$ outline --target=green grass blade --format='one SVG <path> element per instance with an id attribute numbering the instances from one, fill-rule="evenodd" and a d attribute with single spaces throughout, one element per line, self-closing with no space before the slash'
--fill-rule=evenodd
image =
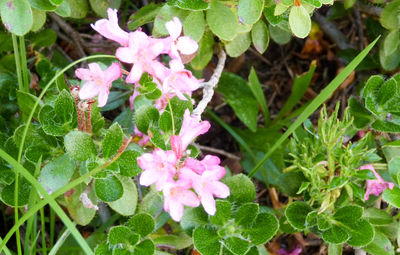
<path id="1" fill-rule="evenodd" d="M 287 130 L 274 144 L 259 163 L 255 166 L 249 174 L 249 177 L 255 176 L 254 175 L 263 164 L 282 143 L 309 117 L 313 112 L 319 108 L 342 83 L 367 55 L 372 48 L 376 43 L 378 41 L 379 37 L 378 37 L 366 48 L 351 61 L 335 78 L 330 82 L 326 88 L 322 90 L 320 94 L 310 103 L 293 123 Z"/>
<path id="2" fill-rule="evenodd" d="M 65 241 L 68 237 L 70 234 L 70 232 L 67 228 L 57 241 L 53 248 L 51 250 L 48 255 L 56 255 L 59 249 L 61 248 Z"/>
<path id="3" fill-rule="evenodd" d="M 5 246 L 4 246 L 3 250 L 5 254 L 6 255 L 12 255 L 12 254 L 9 249 Z M 0 236 L 0 244 L 3 243 L 3 240 Z M 1 253 L 1 249 L 0 251 Z"/>
<path id="4" fill-rule="evenodd" d="M 8 154 L 4 151 L 0 149 L 0 157 L 7 161 L 13 168 L 17 172 L 30 182 L 35 189 L 44 197 L 66 226 L 79 244 L 85 252 L 85 253 L 90 255 L 94 254 L 82 236 L 76 228 L 75 225 L 69 218 L 62 209 L 57 203 L 53 197 L 51 197 L 43 187 L 24 167 Z M 0 248 L 0 253 L 7 240 L 6 239 L 1 243 Z M 43 208 L 44 205 L 38 208 Z"/>
<path id="5" fill-rule="evenodd" d="M 270 121 L 270 115 L 268 107 L 265 96 L 260 83 L 258 79 L 257 75 L 253 67 L 252 67 L 248 78 L 249 82 L 248 81 L 249 86 L 259 105 L 263 113 L 264 117 L 264 123 L 267 127 Z"/>

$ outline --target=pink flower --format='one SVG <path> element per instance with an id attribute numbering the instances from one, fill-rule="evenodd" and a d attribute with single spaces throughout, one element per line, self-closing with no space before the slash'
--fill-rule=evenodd
<path id="1" fill-rule="evenodd" d="M 139 131 L 136 125 L 134 127 L 134 132 L 135 136 L 141 137 L 140 138 L 140 139 L 138 143 L 139 145 L 143 147 L 147 144 L 149 143 L 150 139 L 151 138 L 147 135 Z"/>
<path id="2" fill-rule="evenodd" d="M 127 47 L 122 47 L 118 48 L 116 52 L 116 56 L 120 61 L 133 64 L 131 71 L 127 77 L 125 82 L 131 83 L 135 83 L 139 81 L 143 73 L 147 72 L 161 80 L 165 78 L 167 72 L 167 68 L 156 59 L 162 52 L 163 48 L 163 44 L 159 40 L 155 40 L 150 38 L 143 32 L 139 31 L 134 32 L 129 34 L 129 43 Z"/>
<path id="3" fill-rule="evenodd" d="M 182 126 L 180 132 L 178 136 L 171 136 L 171 146 L 179 158 L 183 156 L 183 153 L 186 149 L 189 144 L 198 136 L 207 132 L 210 127 L 210 123 L 207 121 L 203 121 L 199 122 L 198 118 L 190 115 L 189 109 L 186 109 L 184 114 Z"/>
<path id="4" fill-rule="evenodd" d="M 187 100 L 184 94 L 191 96 L 192 92 L 193 91 L 198 89 L 200 84 L 199 80 L 194 77 L 191 72 L 185 69 L 183 64 L 179 61 L 174 59 L 170 61 L 170 73 L 165 79 L 163 83 L 163 93 L 172 94 L 177 95 L 179 99 L 183 100 Z"/>
<path id="5" fill-rule="evenodd" d="M 195 193 L 189 190 L 191 188 L 189 183 L 180 180 L 176 181 L 172 181 L 165 184 L 163 188 L 164 200 L 164 211 L 169 212 L 173 220 L 180 221 L 183 215 L 184 211 L 184 205 L 192 207 L 196 207 L 200 205 L 200 203 Z"/>
<path id="6" fill-rule="evenodd" d="M 195 190 L 199 197 L 202 205 L 206 212 L 210 215 L 214 215 L 216 211 L 216 203 L 213 197 L 225 198 L 229 196 L 230 192 L 228 186 L 219 181 L 225 174 L 225 169 L 218 165 L 207 165 L 208 162 L 199 161 L 200 165 L 203 164 L 202 169 L 203 167 L 207 170 L 201 169 L 192 169 L 185 165 L 180 171 L 179 176 L 182 180 L 190 181 L 194 190 Z M 203 171 L 200 175 L 196 173 Z M 212 171 L 207 168 L 214 169 Z"/>
<path id="7" fill-rule="evenodd" d="M 379 196 L 386 188 L 393 189 L 394 185 L 393 183 L 384 181 L 380 175 L 379 175 L 371 164 L 360 166 L 360 170 L 367 169 L 371 170 L 374 174 L 377 179 L 378 180 L 367 180 L 366 183 L 367 189 L 366 187 L 366 192 L 364 198 L 364 200 L 368 200 L 370 194 L 374 194 L 375 196 Z"/>
<path id="8" fill-rule="evenodd" d="M 177 159 L 175 153 L 172 151 L 164 151 L 158 148 L 157 148 L 151 153 L 146 153 L 141 156 L 137 158 L 138 165 L 144 170 L 141 175 L 139 179 L 140 184 L 144 186 L 149 186 L 154 183 L 155 183 L 157 191 L 161 191 L 167 182 L 173 181 L 173 177 L 176 172 L 176 163 Z"/>
<path id="9" fill-rule="evenodd" d="M 119 43 L 123 46 L 128 46 L 129 38 L 129 34 L 120 28 L 118 24 L 117 10 L 114 10 L 109 8 L 107 11 L 108 15 L 108 21 L 107 19 L 103 19 L 99 20 L 93 25 L 92 23 L 91 27 L 103 36 L 111 40 L 115 41 Z"/>
<path id="10" fill-rule="evenodd" d="M 75 75 L 80 79 L 86 81 L 81 89 L 80 88 L 79 95 L 80 99 L 84 100 L 86 99 L 93 98 L 98 94 L 98 106 L 101 107 L 105 105 L 108 99 L 109 91 L 113 81 L 117 80 L 121 75 L 121 68 L 118 63 L 114 63 L 104 71 L 100 67 L 97 63 L 92 63 L 88 65 L 89 69 L 80 68 L 75 71 Z"/>
<path id="11" fill-rule="evenodd" d="M 182 25 L 179 18 L 175 17 L 170 21 L 166 22 L 166 28 L 171 36 L 162 40 L 164 44 L 164 52 L 170 55 L 174 59 L 181 60 L 179 53 L 180 52 L 185 55 L 190 55 L 196 52 L 198 48 L 198 44 L 188 36 L 180 36 L 182 29 Z"/>

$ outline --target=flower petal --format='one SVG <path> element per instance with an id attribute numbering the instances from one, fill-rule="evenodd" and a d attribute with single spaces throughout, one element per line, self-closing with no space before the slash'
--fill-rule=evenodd
<path id="1" fill-rule="evenodd" d="M 182 36 L 184 37 L 180 37 L 177 42 L 177 48 L 182 54 L 186 55 L 190 55 L 196 52 L 198 48 L 198 45 L 196 41 L 187 36 Z"/>
<path id="2" fill-rule="evenodd" d="M 93 82 L 89 81 L 91 82 L 87 82 L 80 88 L 79 93 L 79 95 L 80 99 L 85 100 L 90 98 L 94 98 L 95 96 L 99 94 L 100 90 L 101 87 L 97 84 L 94 82 Z"/>
<path id="3" fill-rule="evenodd" d="M 166 28 L 171 37 L 175 40 L 179 37 L 182 31 L 182 25 L 179 19 L 180 18 L 174 17 L 172 20 L 165 23 Z"/>

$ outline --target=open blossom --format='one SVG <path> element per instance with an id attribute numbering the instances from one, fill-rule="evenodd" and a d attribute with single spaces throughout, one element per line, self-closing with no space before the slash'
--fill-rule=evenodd
<path id="1" fill-rule="evenodd" d="M 170 94 L 176 94 L 179 99 L 183 100 L 187 100 L 184 94 L 191 96 L 192 92 L 198 89 L 200 85 L 199 80 L 193 76 L 191 72 L 185 69 L 183 64 L 180 61 L 172 59 L 169 64 L 170 66 L 170 71 L 168 75 L 164 80 L 163 85 L 163 93 Z"/>
<path id="2" fill-rule="evenodd" d="M 173 220 L 180 221 L 183 215 L 184 211 L 184 205 L 192 207 L 197 207 L 200 203 L 198 198 L 194 192 L 188 189 L 191 188 L 190 184 L 181 180 L 176 181 L 172 181 L 165 184 L 163 188 L 164 202 L 164 211 L 169 212 Z"/>
<path id="3" fill-rule="evenodd" d="M 117 80 L 121 75 L 121 68 L 118 63 L 114 63 L 104 71 L 100 67 L 97 63 L 91 63 L 88 65 L 90 69 L 80 68 L 75 71 L 75 75 L 80 79 L 86 81 L 80 89 L 79 94 L 80 99 L 84 100 L 86 99 L 93 98 L 98 95 L 98 106 L 101 107 L 105 105 L 108 99 L 109 91 L 113 81 Z"/>
<path id="4" fill-rule="evenodd" d="M 119 27 L 117 14 L 117 10 L 114 10 L 109 8 L 107 11 L 108 17 L 108 19 L 103 19 L 99 20 L 93 25 L 92 23 L 91 27 L 103 36 L 111 40 L 115 41 L 119 43 L 123 46 L 128 46 L 129 40 L 129 33 L 124 31 Z"/>
<path id="5" fill-rule="evenodd" d="M 372 194 L 376 196 L 379 196 L 386 188 L 393 189 L 394 185 L 393 183 L 384 181 L 380 175 L 379 175 L 371 164 L 370 164 L 359 167 L 361 170 L 366 169 L 371 170 L 374 174 L 376 178 L 376 180 L 367 180 L 366 183 L 366 192 L 364 198 L 364 200 L 368 200 L 371 193 Z"/>
<path id="6" fill-rule="evenodd" d="M 146 153 L 137 158 L 138 165 L 144 170 L 141 175 L 139 179 L 140 184 L 144 186 L 149 186 L 154 183 L 155 183 L 157 191 L 161 191 L 163 189 L 166 183 L 173 181 L 173 177 L 176 172 L 176 163 L 177 159 L 175 153 L 172 151 L 164 151 L 158 148 L 157 148 L 151 153 Z"/>
<path id="7" fill-rule="evenodd" d="M 170 35 L 170 37 L 163 39 L 164 45 L 164 49 L 163 53 L 170 54 L 171 58 L 181 60 L 179 52 L 185 55 L 190 55 L 196 52 L 198 48 L 197 42 L 187 36 L 180 36 L 182 29 L 182 24 L 179 19 L 180 18 L 175 17 L 170 21 L 166 22 L 165 26 Z"/>
<path id="8" fill-rule="evenodd" d="M 199 196 L 201 203 L 206 212 L 211 215 L 214 215 L 216 211 L 216 204 L 214 196 L 220 198 L 225 198 L 229 196 L 230 192 L 229 187 L 223 183 L 218 181 L 225 175 L 226 171 L 223 167 L 219 166 L 219 158 L 212 156 L 207 157 L 201 161 L 193 159 L 189 160 L 190 164 L 186 164 L 180 171 L 180 178 L 183 180 L 187 180 L 191 182 L 193 188 Z M 192 161 L 197 161 L 194 165 Z"/>
<path id="9" fill-rule="evenodd" d="M 167 68 L 156 59 L 162 52 L 164 46 L 162 42 L 158 40 L 155 40 L 147 36 L 144 32 L 138 30 L 129 34 L 129 41 L 128 46 L 118 48 L 116 53 L 116 57 L 121 61 L 127 63 L 133 64 L 132 68 L 129 74 L 126 79 L 126 82 L 131 83 L 135 83 L 139 81 L 143 73 L 146 72 L 155 77 L 161 80 L 165 78 L 167 72 Z"/>
<path id="10" fill-rule="evenodd" d="M 186 109 L 185 114 L 184 112 L 183 122 L 178 136 L 175 135 L 171 137 L 171 146 L 179 158 L 182 157 L 183 153 L 186 149 L 189 144 L 198 136 L 207 132 L 210 127 L 210 123 L 207 121 L 203 121 L 199 122 L 199 119 L 195 116 L 191 116 L 189 109 Z"/>

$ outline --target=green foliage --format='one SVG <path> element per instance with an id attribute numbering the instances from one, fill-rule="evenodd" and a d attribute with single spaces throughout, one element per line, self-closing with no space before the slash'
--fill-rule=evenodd
<path id="1" fill-rule="evenodd" d="M 122 185 L 123 191 L 123 193 L 121 197 L 114 201 L 108 201 L 108 205 L 115 211 L 121 215 L 125 216 L 129 216 L 134 214 L 137 206 L 138 200 L 138 192 L 135 184 L 133 180 L 127 177 L 121 176 L 117 176 Z M 98 188 L 100 188 L 101 190 L 103 184 L 98 184 Z M 115 196 L 117 196 L 117 192 L 115 192 Z M 119 189 L 119 186 L 115 189 Z M 105 186 L 106 189 L 109 186 Z M 111 196 L 107 196 L 108 199 Z M 115 185 L 117 185 L 116 182 Z M 112 186 L 109 187 L 112 188 Z M 96 185 L 96 180 L 95 183 Z"/>
<path id="2" fill-rule="evenodd" d="M 75 171 L 75 161 L 70 158 L 68 154 L 64 154 L 64 155 L 51 161 L 43 167 L 40 173 L 39 180 L 40 182 L 47 191 L 50 194 L 67 184 L 70 180 Z"/>
<path id="3" fill-rule="evenodd" d="M 28 0 L 0 0 L 0 12 L 1 18 L 7 30 L 15 34 L 20 36 L 24 35 L 29 32 L 32 26 L 33 22 L 33 17 L 31 7 Z"/>
<path id="4" fill-rule="evenodd" d="M 215 0 L 211 1 L 210 9 L 207 10 L 206 15 L 207 22 L 212 32 L 216 35 L 221 39 L 227 41 L 231 41 L 236 37 L 238 28 L 238 22 L 236 17 L 234 13 L 226 6 L 222 2 Z"/>
<path id="5" fill-rule="evenodd" d="M 111 202 L 115 201 L 119 199 L 123 196 L 124 192 L 124 188 L 121 182 L 115 175 L 111 174 L 106 174 L 105 178 L 101 178 L 95 179 L 94 186 L 96 193 L 97 197 L 101 200 L 105 202 Z"/>
<path id="6" fill-rule="evenodd" d="M 296 36 L 300 38 L 304 38 L 310 33 L 311 29 L 311 19 L 306 9 L 301 5 L 299 6 L 293 6 L 290 11 L 289 18 L 289 23 L 291 30 L 294 34 Z"/>
<path id="7" fill-rule="evenodd" d="M 90 136 L 86 133 L 79 131 L 70 131 L 64 138 L 64 145 L 67 152 L 74 158 L 81 161 L 85 161 L 93 157 L 97 154 L 97 151 L 93 141 Z"/>
<path id="8" fill-rule="evenodd" d="M 254 185 L 250 178 L 242 174 L 239 174 L 228 178 L 224 180 L 224 182 L 230 189 L 230 195 L 227 200 L 229 200 L 236 203 L 241 204 L 254 201 L 256 194 Z"/>
<path id="9" fill-rule="evenodd" d="M 103 158 L 108 158 L 115 154 L 121 146 L 123 142 L 123 132 L 121 128 L 118 123 L 114 123 L 108 130 L 105 136 L 102 145 Z"/>

